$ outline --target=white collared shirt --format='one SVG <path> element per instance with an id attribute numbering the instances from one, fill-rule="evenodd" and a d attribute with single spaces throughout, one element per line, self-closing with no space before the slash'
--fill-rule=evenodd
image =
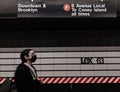
<path id="1" fill-rule="evenodd" d="M 36 79 L 37 75 L 34 68 L 30 65 L 27 63 L 23 63 L 28 67 L 30 67 L 28 68 L 32 71 L 31 72 L 33 79 Z"/>

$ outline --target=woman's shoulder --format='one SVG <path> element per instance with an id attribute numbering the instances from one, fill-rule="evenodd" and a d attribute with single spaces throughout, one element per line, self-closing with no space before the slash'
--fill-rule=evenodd
<path id="1" fill-rule="evenodd" d="M 29 68 L 27 67 L 26 66 L 26 65 L 22 63 L 20 64 L 19 64 L 16 70 L 27 70 Z"/>

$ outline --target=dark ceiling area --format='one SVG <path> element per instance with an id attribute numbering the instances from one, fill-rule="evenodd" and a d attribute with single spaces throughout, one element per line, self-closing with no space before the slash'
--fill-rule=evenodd
<path id="1" fill-rule="evenodd" d="M 0 32 L 0 47 L 63 47 L 80 46 L 120 46 L 120 32 L 117 31 L 119 30 L 110 31 L 102 30 L 91 31 L 93 30 L 81 31 L 75 31 L 75 30 L 73 31 L 41 31 L 8 31 Z"/>
<path id="2" fill-rule="evenodd" d="M 69 46 L 67 47 L 74 46 L 120 46 L 120 18 L 118 17 L 116 18 L 31 18 L 23 19 L 25 18 L 11 19 L 1 19 L 0 22 L 0 47 L 32 47 L 30 46 L 37 47 L 61 47 Z"/>
<path id="3" fill-rule="evenodd" d="M 3 30 L 6 31 L 49 31 L 47 30 L 52 31 L 68 31 L 79 30 L 77 31 L 86 30 L 113 30 L 120 29 L 120 18 L 118 17 L 116 18 L 21 18 L 15 19 L 17 18 L 11 19 L 0 19 L 0 30 L 3 31 Z"/>

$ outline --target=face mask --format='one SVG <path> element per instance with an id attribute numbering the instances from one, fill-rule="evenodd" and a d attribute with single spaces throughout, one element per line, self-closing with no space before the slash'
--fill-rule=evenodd
<path id="1" fill-rule="evenodd" d="M 37 58 L 36 54 L 35 56 L 34 54 L 30 60 L 31 62 L 35 62 Z"/>

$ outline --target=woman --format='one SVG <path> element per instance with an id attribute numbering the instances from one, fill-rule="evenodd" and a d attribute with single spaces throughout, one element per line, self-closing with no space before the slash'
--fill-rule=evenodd
<path id="1" fill-rule="evenodd" d="M 31 64 L 34 63 L 36 61 L 37 57 L 35 53 L 32 49 L 26 49 L 22 51 L 20 57 L 22 61 L 22 62 L 17 68 L 15 72 L 15 80 L 18 92 L 40 92 L 40 87 L 41 83 L 39 79 L 38 77 L 37 79 L 37 75 L 36 70 L 34 66 Z"/>

